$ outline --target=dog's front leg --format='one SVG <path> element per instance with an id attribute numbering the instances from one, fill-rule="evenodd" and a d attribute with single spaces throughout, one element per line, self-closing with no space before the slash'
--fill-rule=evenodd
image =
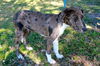
<path id="1" fill-rule="evenodd" d="M 59 53 L 59 49 L 58 38 L 54 40 L 53 43 L 53 50 L 57 58 L 59 59 L 65 57 L 63 55 Z"/>
<path id="2" fill-rule="evenodd" d="M 55 64 L 57 62 L 53 59 L 52 59 L 51 55 L 51 51 L 52 45 L 53 40 L 49 38 L 48 40 L 47 38 L 47 48 L 46 55 L 47 59 L 50 64 Z"/>

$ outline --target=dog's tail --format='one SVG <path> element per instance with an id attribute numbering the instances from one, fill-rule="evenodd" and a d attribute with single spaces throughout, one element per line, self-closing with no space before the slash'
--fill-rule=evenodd
<path id="1" fill-rule="evenodd" d="M 23 27 L 23 24 L 21 22 L 20 20 L 19 22 L 20 17 L 23 17 L 21 15 L 22 11 L 20 11 L 16 13 L 13 17 L 13 21 L 14 25 L 20 29 L 21 31 Z"/>
<path id="2" fill-rule="evenodd" d="M 22 11 L 17 12 L 13 17 L 13 22 L 16 23 L 19 16 L 21 12 Z"/>

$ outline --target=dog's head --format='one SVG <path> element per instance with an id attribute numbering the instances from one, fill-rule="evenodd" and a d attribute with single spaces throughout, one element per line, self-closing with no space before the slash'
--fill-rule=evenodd
<path id="1" fill-rule="evenodd" d="M 79 32 L 83 32 L 87 30 L 85 25 L 83 21 L 82 22 L 83 14 L 83 10 L 79 9 L 80 8 L 70 7 L 72 8 L 67 8 L 63 11 L 61 12 L 61 16 L 63 16 L 62 20 L 63 18 L 64 21 L 63 22 L 71 26 L 72 28 L 73 26 L 73 29 L 77 30 Z"/>

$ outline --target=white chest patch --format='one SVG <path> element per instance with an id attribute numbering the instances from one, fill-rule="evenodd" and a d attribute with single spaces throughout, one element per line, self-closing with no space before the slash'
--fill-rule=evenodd
<path id="1" fill-rule="evenodd" d="M 70 26 L 64 23 L 63 24 L 60 28 L 59 31 L 60 29 L 59 35 L 61 36 L 66 28 Z"/>

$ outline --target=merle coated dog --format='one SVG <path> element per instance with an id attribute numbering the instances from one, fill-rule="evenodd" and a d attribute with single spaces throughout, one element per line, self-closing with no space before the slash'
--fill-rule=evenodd
<path id="1" fill-rule="evenodd" d="M 51 64 L 57 63 L 55 62 L 56 61 L 52 59 L 51 54 L 51 49 L 53 44 L 53 49 L 55 54 L 58 59 L 65 57 L 63 55 L 59 53 L 58 44 L 58 39 L 63 33 L 66 28 L 70 26 L 71 27 L 77 31 L 79 32 L 83 32 L 86 31 L 86 27 L 84 23 L 82 21 L 83 15 L 83 11 L 79 8 L 73 7 L 69 7 L 71 8 L 66 8 L 58 14 L 44 14 L 40 12 L 33 11 L 27 10 L 20 11 L 15 14 L 13 18 L 13 22 L 15 26 L 16 39 L 15 41 L 17 49 L 19 48 L 19 44 L 22 42 L 24 45 L 25 43 L 26 48 L 30 50 L 33 48 L 27 46 L 27 42 L 26 39 L 30 32 L 36 32 L 45 37 L 47 41 L 47 48 L 46 53 L 47 61 Z M 25 58 L 18 52 L 17 53 L 18 58 L 23 59 Z"/>

